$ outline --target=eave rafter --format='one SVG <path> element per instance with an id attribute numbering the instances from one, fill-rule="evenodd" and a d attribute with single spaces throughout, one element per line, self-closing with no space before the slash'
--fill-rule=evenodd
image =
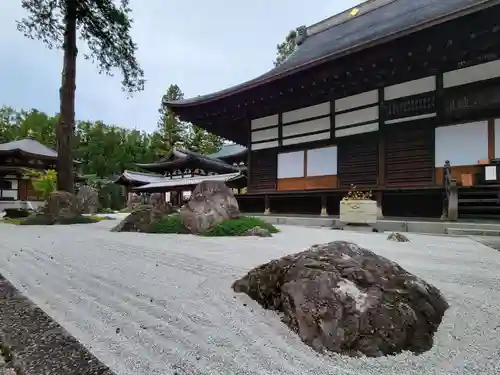
<path id="1" fill-rule="evenodd" d="M 500 44 L 500 6 L 464 17 L 370 49 L 361 51 L 311 69 L 224 99 L 195 106 L 176 109 L 181 116 L 191 122 L 213 127 L 224 136 L 232 135 L 232 139 L 244 144 L 248 138 L 246 126 L 240 126 L 251 118 L 261 117 L 278 112 L 299 108 L 385 86 L 493 60 L 499 58 Z"/>

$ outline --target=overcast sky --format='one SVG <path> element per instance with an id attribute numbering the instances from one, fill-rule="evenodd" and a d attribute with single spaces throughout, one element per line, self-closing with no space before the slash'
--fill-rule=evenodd
<path id="1" fill-rule="evenodd" d="M 134 22 L 133 37 L 139 47 L 138 58 L 145 72 L 147 83 L 144 91 L 129 99 L 121 92 L 120 77 L 112 78 L 98 75 L 97 69 L 89 62 L 79 58 L 77 68 L 76 115 L 78 120 L 101 120 L 106 123 L 152 131 L 156 127 L 157 113 L 161 97 L 168 86 L 174 83 L 179 85 L 187 97 L 205 94 L 243 82 L 271 69 L 276 54 L 276 44 L 282 41 L 290 30 L 302 25 L 310 25 L 359 3 L 355 0 L 255 0 L 248 2 L 229 0 L 131 0 Z M 46 49 L 41 42 L 27 39 L 17 30 L 15 21 L 24 15 L 19 0 L 2 0 L 0 15 L 0 106 L 7 105 L 19 109 L 35 108 L 54 115 L 58 110 L 59 104 L 58 95 L 62 58 L 61 52 Z"/>

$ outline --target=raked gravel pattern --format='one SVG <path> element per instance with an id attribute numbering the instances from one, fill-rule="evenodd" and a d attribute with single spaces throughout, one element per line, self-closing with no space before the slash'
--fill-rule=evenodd
<path id="1" fill-rule="evenodd" d="M 0 224 L 0 272 L 119 375 L 187 374 L 249 374 L 298 375 L 319 374 L 386 375 L 500 374 L 500 253 L 470 239 L 409 235 L 411 243 L 394 243 L 386 240 L 387 235 L 282 226 L 282 232 L 271 238 L 202 238 L 191 236 L 110 233 L 109 228 L 117 222 L 105 221 L 96 224 L 76 226 L 30 227 Z M 313 244 L 335 240 L 351 240 L 397 262 L 405 268 L 439 287 L 451 305 L 436 336 L 433 350 L 417 357 L 409 353 L 379 359 L 349 358 L 336 355 L 321 356 L 310 349 L 282 323 L 274 312 L 264 310 L 246 296 L 233 293 L 231 283 L 253 267 L 277 257 L 302 250 Z"/>

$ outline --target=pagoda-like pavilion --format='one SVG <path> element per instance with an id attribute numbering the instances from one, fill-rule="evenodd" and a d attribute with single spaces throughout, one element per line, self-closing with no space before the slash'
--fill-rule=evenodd
<path id="1" fill-rule="evenodd" d="M 47 170 L 52 169 L 57 170 L 57 152 L 30 137 L 18 140 L 0 144 L 0 211 L 9 208 L 35 209 L 43 202 L 34 189 L 32 183 L 29 173 L 30 170 Z M 79 162 L 75 162 L 75 167 L 78 163 Z"/>
<path id="2" fill-rule="evenodd" d="M 137 163 L 138 167 L 149 172 L 138 172 L 126 170 L 116 179 L 115 183 L 125 186 L 129 193 L 167 193 L 167 200 L 170 200 L 170 193 L 174 191 L 175 204 L 182 204 L 182 200 L 188 196 L 190 191 L 203 180 L 220 180 L 226 182 L 228 186 L 239 191 L 246 186 L 246 168 L 243 162 L 246 158 L 247 149 L 241 145 L 230 144 L 224 146 L 215 154 L 203 155 L 186 149 L 174 148 L 171 155 L 152 163 Z"/>

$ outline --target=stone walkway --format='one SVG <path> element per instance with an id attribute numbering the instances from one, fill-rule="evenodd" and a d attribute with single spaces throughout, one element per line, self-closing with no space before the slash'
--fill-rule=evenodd
<path id="1" fill-rule="evenodd" d="M 467 238 L 434 237 L 408 234 L 411 243 L 388 242 L 385 235 L 284 226 L 282 232 L 272 238 L 200 238 L 189 236 L 110 233 L 109 228 L 117 222 L 104 221 L 97 224 L 77 226 L 29 227 L 0 224 L 0 273 L 56 320 L 118 375 L 186 374 L 280 374 L 433 375 L 437 374 L 486 375 L 500 373 L 499 353 L 500 339 L 500 253 Z M 381 359 L 351 358 L 318 355 L 305 345 L 280 322 L 276 314 L 262 309 L 246 297 L 232 293 L 231 283 L 254 266 L 285 254 L 300 251 L 313 244 L 334 240 L 351 240 L 399 263 L 404 267 L 440 288 L 451 305 L 437 334 L 435 348 L 421 356 L 406 354 Z"/>

